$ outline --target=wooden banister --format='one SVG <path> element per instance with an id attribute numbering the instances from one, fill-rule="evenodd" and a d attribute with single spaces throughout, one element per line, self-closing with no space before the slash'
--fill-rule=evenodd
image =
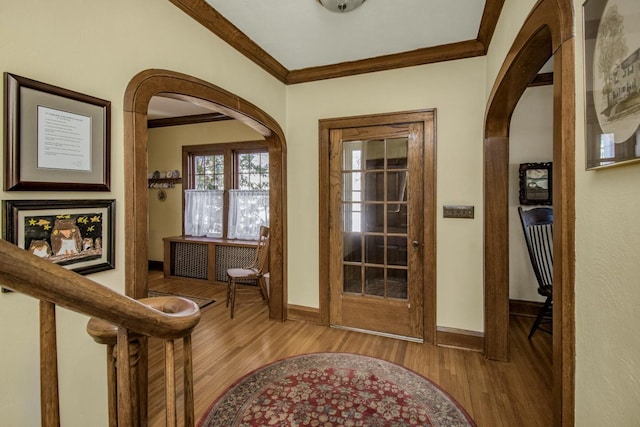
<path id="1" fill-rule="evenodd" d="M 109 406 L 110 426 L 117 426 L 120 415 L 120 407 L 122 403 L 118 401 L 118 391 L 121 386 L 116 363 L 121 363 L 118 348 L 121 344 L 118 340 L 118 328 L 106 321 L 92 317 L 87 324 L 87 331 L 97 343 L 107 345 L 107 358 L 109 389 Z M 174 340 L 165 340 L 165 399 L 166 423 L 167 427 L 175 426 L 177 422 L 175 382 L 175 349 Z M 192 355 L 191 334 L 183 336 L 183 359 L 184 427 L 193 427 L 195 423 L 194 411 Z M 153 297 L 138 300 L 148 306 L 161 310 L 168 309 L 176 313 L 193 310 L 197 305 L 192 301 L 186 299 L 173 297 Z M 129 366 L 131 373 L 130 377 L 124 380 L 131 382 L 131 402 L 137 402 L 137 389 L 134 382 L 136 376 L 137 358 L 129 354 L 130 358 Z M 130 336 L 128 346 L 131 352 L 139 350 L 139 336 Z M 127 407 L 125 411 L 131 410 L 133 418 L 139 420 L 141 416 L 140 408 L 136 407 L 131 408 Z"/>
<path id="2" fill-rule="evenodd" d="M 181 338 L 193 330 L 200 320 L 200 313 L 197 307 L 190 312 L 181 312 L 179 316 L 175 315 L 176 309 L 170 301 L 161 310 L 152 308 L 146 305 L 57 265 L 33 255 L 4 240 L 0 240 L 0 285 L 43 301 L 47 301 L 76 312 L 108 321 L 113 324 L 142 335 L 167 339 Z"/>
<path id="3" fill-rule="evenodd" d="M 131 426 L 140 426 L 140 401 L 135 372 L 137 365 L 138 338 L 146 336 L 164 339 L 171 357 L 170 364 L 173 368 L 173 340 L 182 338 L 187 349 L 185 355 L 185 384 L 193 385 L 191 361 L 191 333 L 200 320 L 200 310 L 194 302 L 179 298 L 144 298 L 145 303 L 128 297 L 66 269 L 34 255 L 0 239 L 0 285 L 40 300 L 41 378 L 42 426 L 60 426 L 60 417 L 58 392 L 55 305 L 90 316 L 99 323 L 88 325 L 88 330 L 95 340 L 107 345 L 110 368 L 110 395 L 115 395 L 109 405 L 110 425 Z M 185 425 L 193 425 L 193 390 L 185 390 Z M 168 394 L 174 399 L 167 409 L 174 421 L 167 420 L 169 425 L 175 425 L 175 395 L 173 391 Z"/>

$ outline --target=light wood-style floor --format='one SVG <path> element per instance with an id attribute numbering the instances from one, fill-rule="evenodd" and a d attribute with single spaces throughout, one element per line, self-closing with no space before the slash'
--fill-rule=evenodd
<path id="1" fill-rule="evenodd" d="M 226 287 L 177 279 L 164 279 L 161 272 L 151 271 L 149 283 L 150 289 L 214 298 L 217 302 L 202 309 L 202 320 L 193 332 L 195 415 L 197 421 L 202 417 L 214 400 L 232 384 L 251 371 L 271 362 L 294 355 L 315 352 L 346 352 L 363 354 L 387 360 L 404 366 L 432 380 L 457 400 L 481 427 L 548 426 L 552 425 L 551 360 L 552 337 L 544 333 L 537 333 L 530 342 L 526 337 L 533 318 L 512 316 L 510 324 L 511 362 L 499 362 L 486 360 L 481 353 L 408 342 L 319 326 L 299 321 L 274 322 L 268 320 L 267 308 L 257 293 L 237 295 L 235 319 L 231 320 L 225 304 Z M 163 367 L 162 343 L 158 340 L 149 340 L 149 426 L 164 426 L 164 397 L 162 371 Z M 175 378 L 178 385 L 178 422 L 182 426 L 182 372 L 178 371 Z M 181 344 L 176 346 L 177 366 L 181 365 Z"/>

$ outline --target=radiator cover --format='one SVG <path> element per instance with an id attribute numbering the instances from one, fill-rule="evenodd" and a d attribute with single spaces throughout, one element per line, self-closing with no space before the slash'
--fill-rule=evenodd
<path id="1" fill-rule="evenodd" d="M 249 265 L 254 260 L 256 248 L 250 247 L 231 245 L 226 245 L 222 243 L 215 242 L 215 260 L 209 260 L 209 247 L 212 243 L 206 242 L 172 241 L 170 244 L 170 275 L 172 276 L 205 280 L 214 280 L 220 282 L 227 282 L 226 270 L 230 268 L 237 268 Z M 209 267 L 212 262 L 215 262 L 214 269 L 215 273 L 213 278 L 208 278 Z M 249 281 L 245 283 L 255 283 L 255 281 Z"/>
<path id="2" fill-rule="evenodd" d="M 215 263 L 216 281 L 227 282 L 226 270 L 229 268 L 235 268 L 244 267 L 252 263 L 255 256 L 256 249 L 251 247 L 230 246 L 216 245 L 216 258 Z M 246 283 L 255 283 L 255 281 L 249 281 Z M 239 281 L 237 283 L 243 283 L 245 282 Z"/>
<path id="3" fill-rule="evenodd" d="M 174 276 L 208 280 L 208 245 L 199 243 L 189 242 L 171 242 L 171 275 Z"/>

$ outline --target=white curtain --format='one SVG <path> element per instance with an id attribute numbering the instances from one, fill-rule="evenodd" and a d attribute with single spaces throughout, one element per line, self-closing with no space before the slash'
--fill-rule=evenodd
<path id="1" fill-rule="evenodd" d="M 227 237 L 231 239 L 254 240 L 258 240 L 260 227 L 261 225 L 269 226 L 269 191 L 259 190 L 229 190 L 229 216 Z"/>
<path id="2" fill-rule="evenodd" d="M 185 235 L 195 236 L 222 237 L 223 233 L 223 190 L 185 190 L 185 216 L 184 221 L 185 231 Z"/>

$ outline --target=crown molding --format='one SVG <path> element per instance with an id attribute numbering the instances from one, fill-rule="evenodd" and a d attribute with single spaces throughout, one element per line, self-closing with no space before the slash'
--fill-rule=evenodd
<path id="1" fill-rule="evenodd" d="M 477 39 L 426 48 L 361 60 L 295 70 L 288 70 L 212 7 L 204 0 L 168 0 L 249 59 L 280 81 L 288 85 L 401 68 L 486 55 L 492 37 L 505 0 L 486 0 Z"/>
<path id="2" fill-rule="evenodd" d="M 287 69 L 248 37 L 234 25 L 203 0 L 168 0 L 235 49 L 269 73 L 281 82 L 286 83 Z"/>

